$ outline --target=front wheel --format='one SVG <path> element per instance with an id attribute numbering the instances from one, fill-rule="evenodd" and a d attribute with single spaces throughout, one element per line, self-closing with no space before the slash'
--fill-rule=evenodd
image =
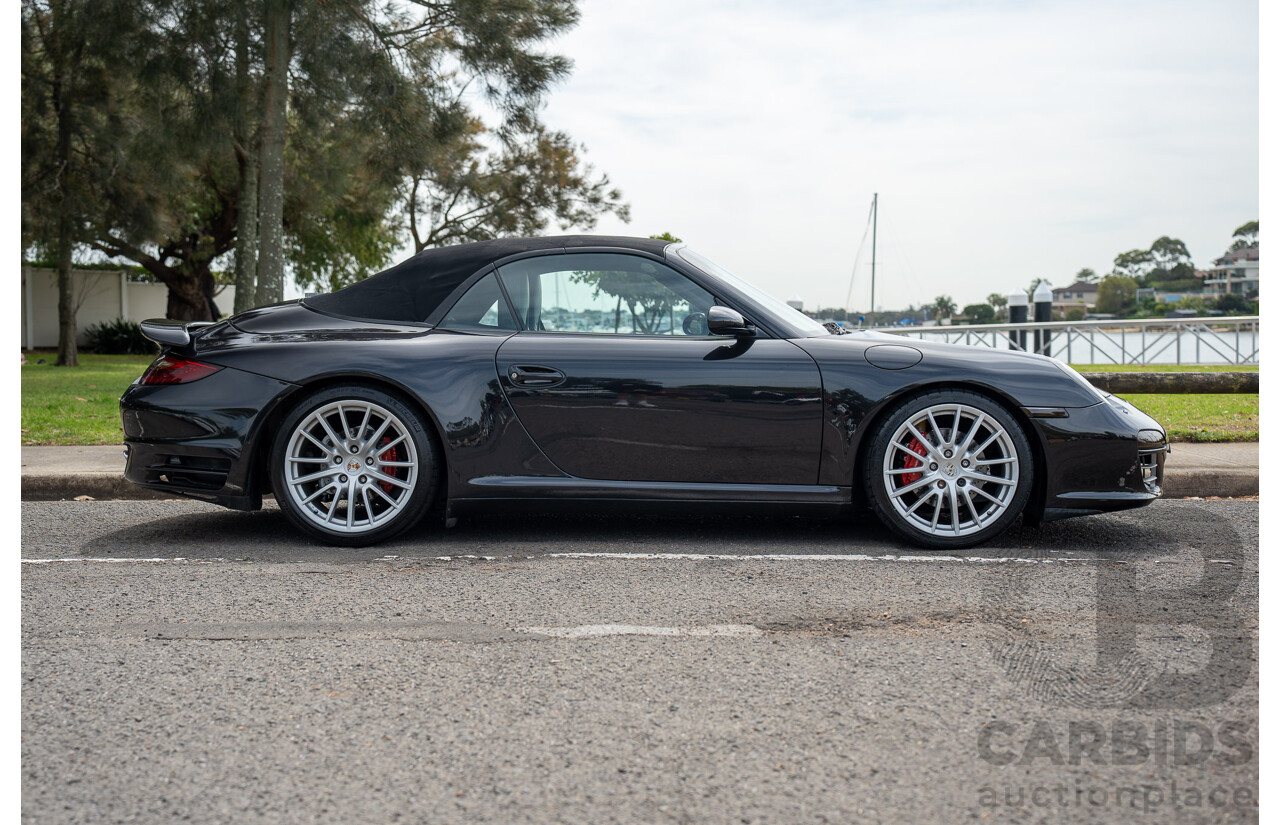
<path id="1" fill-rule="evenodd" d="M 890 413 L 874 434 L 866 468 L 868 492 L 880 519 L 894 532 L 917 545 L 937 549 L 970 547 L 991 540 L 1007 530 L 1026 506 L 1034 476 L 1032 449 L 1022 428 L 1004 407 L 977 393 L 957 390 L 928 392 L 905 401 Z"/>
<path id="2" fill-rule="evenodd" d="M 285 418 L 274 442 L 271 470 L 277 502 L 290 521 L 306 533 L 328 544 L 363 547 L 389 538 L 416 524 L 430 505 L 436 483 L 437 453 L 434 442 L 413 410 L 397 397 L 370 387 L 350 386 L 325 389 L 307 398 Z"/>

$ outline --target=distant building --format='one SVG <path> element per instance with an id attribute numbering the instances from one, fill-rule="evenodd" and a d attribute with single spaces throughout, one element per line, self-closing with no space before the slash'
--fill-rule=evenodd
<path id="1" fill-rule="evenodd" d="M 794 296 L 786 301 L 787 304 L 797 310 L 803 311 L 803 299 L 799 296 Z"/>
<path id="2" fill-rule="evenodd" d="M 1098 285 L 1079 281 L 1078 281 L 1069 286 L 1052 290 L 1052 308 L 1054 312 L 1060 312 L 1064 313 L 1071 309 L 1079 308 L 1087 312 L 1096 306 L 1098 293 Z"/>
<path id="3" fill-rule="evenodd" d="M 1221 296 L 1229 293 L 1242 295 L 1246 297 L 1258 295 L 1259 286 L 1259 246 L 1254 246 L 1233 251 L 1216 260 L 1213 266 L 1205 270 L 1204 291 L 1207 295 Z"/>

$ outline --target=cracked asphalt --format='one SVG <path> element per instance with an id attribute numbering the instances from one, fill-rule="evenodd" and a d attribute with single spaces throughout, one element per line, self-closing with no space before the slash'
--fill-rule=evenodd
<path id="1" fill-rule="evenodd" d="M 290 530 L 278 510 L 239 514 L 192 501 L 30 502 L 23 503 L 22 811 L 29 822 L 735 822 L 1253 822 L 1258 820 L 1258 502 L 1172 500 L 1137 511 L 1014 530 L 991 548 L 933 555 L 902 546 L 876 524 L 779 518 L 495 518 L 464 520 L 448 531 L 428 524 L 389 544 L 355 551 L 313 545 Z"/>

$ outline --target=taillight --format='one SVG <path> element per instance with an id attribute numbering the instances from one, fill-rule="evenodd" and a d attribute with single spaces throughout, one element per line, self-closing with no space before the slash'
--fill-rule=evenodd
<path id="1" fill-rule="evenodd" d="M 140 383 L 146 385 L 181 384 L 198 380 L 218 371 L 223 368 L 167 355 L 163 355 L 155 360 L 147 369 L 141 378 Z"/>

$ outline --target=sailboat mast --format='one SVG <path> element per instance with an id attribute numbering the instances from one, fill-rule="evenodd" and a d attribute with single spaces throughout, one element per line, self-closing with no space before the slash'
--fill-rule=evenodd
<path id="1" fill-rule="evenodd" d="M 871 304 L 870 311 L 872 315 L 872 325 L 874 326 L 875 298 L 876 247 L 878 216 L 878 193 L 873 193 L 873 245 L 871 265 Z"/>

